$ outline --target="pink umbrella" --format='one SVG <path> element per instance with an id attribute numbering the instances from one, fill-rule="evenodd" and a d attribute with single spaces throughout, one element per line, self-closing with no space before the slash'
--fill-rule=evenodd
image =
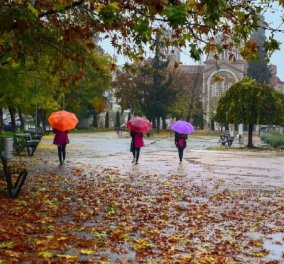
<path id="1" fill-rule="evenodd" d="M 152 125 L 148 119 L 140 117 L 132 117 L 127 123 L 127 128 L 132 131 L 140 133 L 146 133 L 150 131 L 152 127 Z"/>
<path id="2" fill-rule="evenodd" d="M 175 122 L 171 125 L 171 129 L 176 132 L 180 134 L 190 134 L 194 132 L 194 128 L 191 123 L 185 121 L 179 120 Z"/>

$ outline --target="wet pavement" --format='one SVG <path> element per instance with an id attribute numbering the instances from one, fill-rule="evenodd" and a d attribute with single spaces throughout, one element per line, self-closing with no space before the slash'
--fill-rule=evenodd
<path id="1" fill-rule="evenodd" d="M 113 171 L 123 179 L 128 180 L 135 186 L 142 186 L 140 181 L 151 183 L 154 191 L 158 185 L 165 186 L 172 178 L 174 183 L 189 186 L 198 186 L 208 192 L 229 190 L 234 192 L 243 191 L 249 195 L 251 190 L 254 201 L 258 201 L 257 195 L 272 194 L 277 190 L 276 200 L 283 201 L 284 172 L 284 153 L 274 151 L 238 150 L 233 148 L 240 146 L 235 142 L 232 148 L 224 150 L 207 150 L 208 147 L 215 147 L 219 145 L 217 136 L 190 136 L 182 164 L 179 163 L 178 154 L 174 144 L 173 135 L 145 138 L 145 147 L 141 149 L 139 164 L 135 165 L 131 163 L 132 155 L 130 151 L 130 137 L 126 134 L 118 135 L 112 131 L 105 133 L 83 134 L 70 134 L 70 143 L 67 147 L 66 166 L 58 166 L 56 148 L 52 143 L 53 137 L 49 136 L 42 139 L 39 149 L 46 156 L 37 162 L 47 162 L 46 169 L 63 174 L 69 169 L 83 169 L 86 176 L 91 180 L 106 170 Z M 259 239 L 263 237 L 264 243 L 264 248 L 271 252 L 264 260 L 279 260 L 282 264 L 284 243 L 282 230 L 269 236 L 255 232 L 248 233 L 252 238 Z M 206 203 L 205 197 L 199 197 L 197 203 Z M 256 261 L 252 262 L 241 262 L 236 263 L 264 263 Z M 257 137 L 254 139 L 257 144 L 261 143 Z M 151 185 L 147 193 L 151 193 Z M 191 197 L 193 202 L 195 198 Z"/>
<path id="2" fill-rule="evenodd" d="M 118 136 L 115 132 L 109 132 L 105 133 L 83 134 L 70 134 L 70 143 L 67 147 L 67 160 L 66 165 L 79 165 L 85 167 L 100 169 L 109 168 L 118 170 L 121 174 L 130 173 L 145 175 L 149 174 L 166 175 L 182 175 L 190 177 L 197 181 L 209 179 L 217 179 L 225 181 L 229 185 L 245 186 L 246 188 L 250 185 L 252 189 L 255 186 L 284 186 L 284 155 L 278 152 L 264 151 L 247 151 L 249 150 L 238 151 L 234 150 L 234 146 L 224 151 L 214 150 L 207 150 L 208 147 L 214 147 L 218 146 L 218 137 L 214 136 L 190 136 L 188 140 L 188 146 L 185 150 L 183 163 L 179 165 L 178 155 L 171 135 L 160 138 L 145 138 L 145 147 L 141 149 L 139 164 L 137 165 L 131 164 L 132 156 L 129 150 L 130 146 L 130 138 L 127 133 Z M 54 153 L 56 148 L 52 144 L 52 137 L 50 136 L 42 140 L 43 147 L 48 145 Z M 54 166 L 57 166 L 57 156 L 53 155 Z M 259 139 L 255 137 L 254 141 L 260 145 Z M 235 146 L 239 146 L 236 142 Z"/>

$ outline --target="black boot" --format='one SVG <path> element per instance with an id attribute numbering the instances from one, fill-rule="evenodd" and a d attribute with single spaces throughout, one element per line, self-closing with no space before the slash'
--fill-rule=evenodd
<path id="1" fill-rule="evenodd" d="M 62 157 L 61 146 L 58 146 L 58 154 L 60 165 L 63 165 Z"/>

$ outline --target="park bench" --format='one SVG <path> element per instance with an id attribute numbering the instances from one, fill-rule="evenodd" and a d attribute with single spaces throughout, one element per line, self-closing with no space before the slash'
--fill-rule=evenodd
<path id="1" fill-rule="evenodd" d="M 118 135 L 122 135 L 122 132 L 128 132 L 128 131 L 125 125 L 123 125 L 119 127 L 115 127 L 114 129 L 117 133 Z"/>
<path id="2" fill-rule="evenodd" d="M 19 154 L 24 150 L 26 149 L 28 154 L 28 156 L 33 156 L 36 149 L 40 141 L 39 139 L 33 139 L 30 133 L 24 133 L 20 134 L 15 134 L 14 137 L 14 146 L 17 154 Z"/>
<path id="3" fill-rule="evenodd" d="M 230 134 L 228 133 L 224 133 L 226 134 L 221 134 L 220 136 L 219 143 L 224 146 L 227 144 L 229 146 L 231 146 L 234 140 L 234 137 L 230 136 Z"/>
<path id="4" fill-rule="evenodd" d="M 0 172 L 0 179 L 6 181 L 6 184 L 9 196 L 12 198 L 17 198 L 25 181 L 28 173 L 27 169 L 24 163 L 11 160 L 13 157 L 13 138 L 0 138 L 0 153 L 1 157 Z"/>
<path id="5" fill-rule="evenodd" d="M 38 140 L 41 141 L 41 139 L 44 135 L 45 133 L 42 131 L 37 131 L 34 129 L 28 129 L 30 130 L 25 130 L 24 133 L 26 134 L 30 134 L 32 139 Z"/>

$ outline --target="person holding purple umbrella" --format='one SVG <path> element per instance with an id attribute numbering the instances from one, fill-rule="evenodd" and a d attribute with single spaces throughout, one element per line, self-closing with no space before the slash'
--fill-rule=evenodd
<path id="1" fill-rule="evenodd" d="M 175 132 L 175 144 L 178 149 L 179 159 L 180 159 L 180 163 L 182 162 L 184 149 L 186 148 L 186 141 L 188 138 L 188 136 L 187 135 L 192 133 L 194 132 L 194 128 L 191 123 L 182 120 L 178 120 L 171 125 L 171 129 Z"/>
<path id="2" fill-rule="evenodd" d="M 180 163 L 182 162 L 184 149 L 185 149 L 187 144 L 186 145 L 186 141 L 188 137 L 186 134 L 180 134 L 176 132 L 175 133 L 175 144 L 178 150 L 179 160 L 180 158 Z"/>

